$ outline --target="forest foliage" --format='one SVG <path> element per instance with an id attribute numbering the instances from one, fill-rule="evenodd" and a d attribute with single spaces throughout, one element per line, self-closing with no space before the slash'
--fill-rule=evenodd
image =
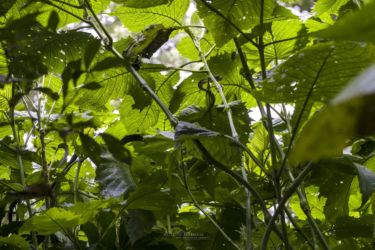
<path id="1" fill-rule="evenodd" d="M 0 249 L 309 249 L 372 249 L 375 241 L 375 64 L 375 2 L 371 0 L 142 0 L 1 0 L 0 9 Z M 176 41 L 176 49 L 180 55 L 181 65 L 168 65 L 154 58 L 172 41 Z M 118 31 L 126 29 L 127 36 Z"/>

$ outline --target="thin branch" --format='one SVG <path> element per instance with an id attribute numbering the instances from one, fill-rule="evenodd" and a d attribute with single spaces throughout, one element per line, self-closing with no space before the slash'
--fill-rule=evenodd
<path id="1" fill-rule="evenodd" d="M 271 162 L 274 170 L 277 164 L 277 154 L 276 150 L 277 140 L 274 134 L 270 104 L 266 102 L 266 106 L 267 128 L 269 137 L 271 157 Z M 264 48 L 263 34 L 259 36 L 259 44 L 258 49 L 261 66 L 261 70 L 262 80 L 264 80 L 267 78 L 266 69 L 265 55 L 264 51 L 265 47 Z M 285 220 L 285 215 L 282 209 L 280 214 L 282 229 L 284 240 L 285 248 L 290 249 Z M 273 180 L 276 196 L 279 202 L 281 198 L 281 190 L 280 179 L 276 173 Z M 260 29 L 263 30 L 264 22 L 264 0 L 260 0 L 260 14 L 259 21 Z"/>
<path id="2" fill-rule="evenodd" d="M 202 154 L 203 157 L 206 162 L 210 164 L 223 171 L 229 175 L 242 185 L 248 189 L 254 196 L 254 197 L 260 205 L 262 211 L 266 222 L 268 222 L 271 216 L 269 212 L 263 199 L 256 189 L 246 180 L 238 174 L 219 162 L 213 157 L 210 154 L 205 148 L 199 140 L 194 140 L 194 142 L 197 147 Z M 279 236 L 282 240 L 283 238 L 280 232 L 277 227 L 273 225 L 273 229 L 278 236 Z"/>
<path id="3" fill-rule="evenodd" d="M 262 241 L 261 248 L 262 250 L 266 250 L 267 249 L 267 245 L 273 225 L 274 225 L 276 220 L 280 214 L 284 209 L 285 204 L 297 189 L 307 175 L 312 169 L 313 165 L 310 161 L 303 169 L 289 187 L 284 193 L 283 197 L 281 199 L 278 203 L 277 207 L 270 221 L 269 221 L 264 234 Z"/>
<path id="4" fill-rule="evenodd" d="M 182 163 L 182 168 L 184 179 L 184 184 L 187 191 L 190 197 L 193 202 L 194 206 L 200 210 L 210 221 L 215 227 L 236 249 L 240 250 L 239 246 L 235 243 L 233 241 L 221 228 L 211 216 L 202 208 L 201 207 L 198 203 L 190 189 L 188 182 L 188 177 L 186 173 L 185 165 L 186 164 Z"/>
<path id="5" fill-rule="evenodd" d="M 52 0 L 59 3 L 60 3 L 64 5 L 66 5 L 73 8 L 79 9 L 83 9 L 83 5 L 76 5 L 66 2 L 59 0 Z"/>
<path id="6" fill-rule="evenodd" d="M 330 249 L 329 245 L 325 239 L 325 238 L 322 232 L 316 222 L 312 216 L 310 208 L 305 194 L 301 189 L 301 187 L 297 188 L 297 193 L 299 197 L 300 201 L 300 206 L 302 210 L 305 214 L 312 228 L 318 236 L 319 239 L 323 247 L 323 249 L 327 249 L 326 250 Z"/>
<path id="7" fill-rule="evenodd" d="M 285 207 L 284 210 L 289 220 L 292 224 L 294 228 L 306 241 L 312 249 L 315 249 L 314 245 L 310 240 L 308 237 L 303 231 L 296 220 L 291 213 L 287 207 Z"/>
<path id="8" fill-rule="evenodd" d="M 314 243 L 314 250 L 316 245 L 315 237 L 315 233 L 317 234 L 321 243 L 325 249 L 329 248 L 328 244 L 325 239 L 322 232 L 321 231 L 314 219 L 311 213 L 310 207 L 305 193 L 303 189 L 304 189 L 304 186 L 302 181 L 301 186 L 297 188 L 297 194 L 299 198 L 300 202 L 300 206 L 302 210 L 305 214 L 308 219 L 309 224 L 313 235 Z M 288 173 L 289 179 L 293 182 L 295 179 L 292 172 L 291 171 L 286 165 L 285 168 Z M 290 120 L 286 118 L 285 118 L 289 132 L 292 133 L 291 130 Z"/>
<path id="9" fill-rule="evenodd" d="M 96 14 L 92 8 L 90 3 L 86 0 L 84 0 L 85 6 L 89 11 L 92 15 L 96 22 L 99 26 L 100 28 L 107 38 L 108 43 L 105 45 L 111 48 L 113 44 L 113 40 L 111 36 L 107 30 L 101 22 Z"/>

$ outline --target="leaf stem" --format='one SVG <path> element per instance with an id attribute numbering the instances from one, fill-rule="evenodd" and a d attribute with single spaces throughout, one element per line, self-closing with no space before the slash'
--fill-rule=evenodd
<path id="1" fill-rule="evenodd" d="M 308 35 L 303 35 L 305 36 L 300 36 L 292 37 L 284 39 L 277 40 L 267 43 L 263 44 L 264 47 L 271 46 L 269 45 L 274 45 L 280 43 L 289 41 L 305 37 Z"/>

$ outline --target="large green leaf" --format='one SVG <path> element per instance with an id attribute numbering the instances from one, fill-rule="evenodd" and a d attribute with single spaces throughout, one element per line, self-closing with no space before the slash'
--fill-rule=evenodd
<path id="1" fill-rule="evenodd" d="M 101 161 L 96 170 L 96 179 L 101 185 L 101 192 L 103 196 L 107 198 L 112 197 L 120 197 L 130 191 L 134 190 L 135 184 L 132 175 L 130 171 L 130 166 L 123 162 L 121 162 L 114 158 L 113 155 L 108 152 L 103 152 L 100 157 L 101 157 Z"/>
<path id="2" fill-rule="evenodd" d="M 218 132 L 209 130 L 205 128 L 196 125 L 192 123 L 181 121 L 176 127 L 175 140 L 179 142 L 185 142 L 189 143 L 190 153 L 199 159 L 205 160 L 204 158 L 197 150 L 194 146 L 190 144 L 192 140 L 199 140 L 207 150 L 213 158 L 214 158 L 219 162 L 227 166 L 231 166 L 237 164 L 241 161 L 241 156 L 239 148 L 236 147 L 230 139 L 226 138 Z"/>
<path id="3" fill-rule="evenodd" d="M 231 128 L 230 128 L 227 114 L 222 106 L 217 106 L 208 110 L 193 105 L 186 108 L 181 111 L 178 116 L 179 119 L 184 121 L 191 122 L 191 123 L 196 122 L 205 128 L 214 131 L 218 132 L 222 134 L 231 135 Z M 244 105 L 244 103 L 238 102 L 230 102 L 229 105 L 231 109 L 233 118 L 234 125 L 239 136 L 240 141 L 245 144 L 248 140 L 248 136 L 251 131 L 249 125 L 251 121 L 248 115 L 248 111 Z"/>
<path id="4" fill-rule="evenodd" d="M 175 201 L 168 190 L 162 190 L 152 185 L 146 183 L 142 185 L 139 185 L 137 189 L 131 194 L 127 200 L 127 209 L 140 209 L 160 212 L 164 213 L 169 214 L 175 211 L 176 207 L 175 205 Z"/>
<path id="5" fill-rule="evenodd" d="M 123 6 L 119 6 L 112 14 L 118 16 L 126 27 L 132 31 L 139 32 L 143 30 L 148 26 L 154 24 L 162 24 L 166 27 L 178 26 L 182 25 L 184 16 L 189 4 L 189 0 L 175 0 L 169 4 L 166 4 L 153 7 L 145 8 L 132 8 Z"/>
<path id="6" fill-rule="evenodd" d="M 92 220 L 102 209 L 107 208 L 116 200 L 113 199 L 110 199 L 106 200 L 92 200 L 88 202 L 83 202 L 74 204 L 74 206 L 68 208 L 68 211 L 73 213 L 79 215 L 79 222 L 80 224 L 84 224 Z"/>
<path id="7" fill-rule="evenodd" d="M 114 2 L 122 4 L 127 7 L 138 8 L 145 8 L 152 7 L 165 4 L 167 4 L 172 1 L 170 0 L 146 0 L 142 1 L 134 0 L 115 0 Z"/>
<path id="8" fill-rule="evenodd" d="M 313 169 L 311 179 L 311 183 L 319 187 L 319 196 L 323 196 L 327 198 L 324 207 L 324 214 L 326 218 L 329 222 L 334 223 L 338 217 L 345 216 L 349 216 L 349 206 L 350 190 L 354 177 L 355 171 L 352 164 L 349 159 L 342 158 L 340 159 L 336 159 L 324 161 L 319 162 Z"/>
<path id="9" fill-rule="evenodd" d="M 372 235 L 373 228 L 375 224 L 375 219 L 374 215 L 369 215 L 369 214 L 363 216 L 359 218 L 351 217 L 347 216 L 339 218 L 334 228 L 334 231 L 338 238 L 346 238 L 361 237 L 372 238 L 373 234 Z"/>
<path id="10" fill-rule="evenodd" d="M 89 73 L 86 77 L 85 82 L 87 84 L 94 82 L 98 83 L 101 87 L 98 89 L 81 89 L 79 94 L 76 99 L 75 104 L 87 109 L 90 108 L 99 108 L 104 106 L 110 99 L 121 98 L 126 92 L 130 85 L 131 77 L 124 69 L 120 68 L 114 68 L 104 71 L 97 71 Z"/>
<path id="11" fill-rule="evenodd" d="M 349 0 L 318 0 L 315 4 L 313 10 L 315 15 L 321 19 L 328 23 L 333 23 L 334 21 L 333 15 L 338 15 L 338 14 L 341 7 L 346 4 Z"/>
<path id="12" fill-rule="evenodd" d="M 31 231 L 35 231 L 42 235 L 48 235 L 54 233 L 58 231 L 67 232 L 71 229 L 79 225 L 80 223 L 80 215 L 69 211 L 62 208 L 55 207 L 45 211 L 41 214 L 35 216 L 26 221 L 19 230 L 19 234 L 27 234 Z"/>
<path id="13" fill-rule="evenodd" d="M 294 55 L 274 70 L 266 81 L 262 82 L 262 88 L 257 94 L 262 100 L 273 103 L 298 102 L 303 102 L 311 91 L 310 100 L 321 102 L 326 102 L 340 92 L 348 83 L 352 78 L 372 64 L 375 60 L 375 47 L 371 45 L 352 43 L 322 43 L 307 48 Z"/>
<path id="14" fill-rule="evenodd" d="M 375 2 L 364 6 L 359 10 L 353 13 L 347 15 L 340 19 L 331 26 L 323 30 L 321 30 L 313 34 L 319 37 L 324 38 L 339 40 L 355 41 L 370 42 L 375 42 L 375 29 L 374 25 L 375 21 Z"/>
<path id="15" fill-rule="evenodd" d="M 79 134 L 81 139 L 84 153 L 94 162 L 97 167 L 96 170 L 96 181 L 101 184 L 101 193 L 105 198 L 114 197 L 119 197 L 135 188 L 135 184 L 132 176 L 130 170 L 130 166 L 126 163 L 119 160 L 114 157 L 107 149 L 100 145 L 93 139 L 87 135 L 83 134 Z"/>
<path id="16" fill-rule="evenodd" d="M 209 30 L 213 35 L 215 42 L 220 48 L 239 33 L 233 26 L 234 24 L 238 29 L 245 30 L 252 28 L 260 22 L 259 16 L 260 14 L 260 1 L 234 0 L 221 0 L 213 1 L 199 0 L 197 2 L 197 6 L 200 16 Z M 268 20 L 271 16 L 275 5 L 275 1 L 269 0 L 271 1 L 265 1 L 264 12 L 264 18 Z M 220 12 L 225 18 L 220 16 L 206 6 L 208 5 Z"/>
<path id="17" fill-rule="evenodd" d="M 276 21 L 272 22 L 271 27 L 271 32 L 267 32 L 264 37 L 264 44 L 280 41 L 286 39 L 291 39 L 291 40 L 277 43 L 267 46 L 265 50 L 265 59 L 268 61 L 285 59 L 289 57 L 293 53 L 299 49 L 303 48 L 307 41 L 306 33 L 305 28 L 301 21 L 297 19 L 290 20 L 286 20 Z M 296 38 L 292 39 L 291 38 Z"/>
<path id="18" fill-rule="evenodd" d="M 332 101 L 330 105 L 314 115 L 306 125 L 300 135 L 293 148 L 290 158 L 291 162 L 296 163 L 303 162 L 309 160 L 317 160 L 326 157 L 337 156 L 342 154 L 342 150 L 346 144 L 346 140 L 356 136 L 362 136 L 374 134 L 375 129 L 374 111 L 375 89 L 373 83 L 375 75 L 375 68 L 371 67 L 358 77 L 354 79 L 350 85 L 346 88 Z"/>
<path id="19" fill-rule="evenodd" d="M 125 96 L 123 101 L 121 105 L 120 114 L 122 118 L 121 121 L 125 127 L 127 132 L 130 134 L 135 133 L 143 133 L 147 131 L 153 125 L 157 124 L 160 112 L 160 108 L 154 103 L 151 104 L 150 107 L 146 107 L 141 111 L 137 109 L 131 108 L 134 104 L 133 98 L 130 96 Z"/>
<path id="20" fill-rule="evenodd" d="M 375 191 L 375 173 L 372 171 L 358 164 L 354 164 L 358 172 L 360 191 L 362 195 L 362 206 L 367 202 L 370 197 Z"/>
<path id="21" fill-rule="evenodd" d="M 130 209 L 127 215 L 124 224 L 125 222 L 125 227 L 127 230 L 130 240 L 131 243 L 133 244 L 139 239 L 151 231 L 152 227 L 156 222 L 153 213 L 150 211 L 138 209 Z"/>

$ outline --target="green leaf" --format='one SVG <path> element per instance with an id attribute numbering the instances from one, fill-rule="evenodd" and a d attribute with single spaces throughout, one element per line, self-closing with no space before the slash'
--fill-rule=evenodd
<path id="1" fill-rule="evenodd" d="M 362 196 L 362 203 L 361 208 L 367 202 L 370 197 L 375 191 L 375 173 L 372 171 L 358 164 L 354 164 L 358 172 L 359 183 L 360 189 Z"/>
<path id="2" fill-rule="evenodd" d="M 349 202 L 351 185 L 355 175 L 352 162 L 346 158 L 340 158 L 342 159 L 337 159 L 322 161 L 315 165 L 309 182 L 319 187 L 319 196 L 323 196 L 327 198 L 324 208 L 324 214 L 326 218 L 330 223 L 334 223 L 338 217 L 349 215 Z"/>
<path id="3" fill-rule="evenodd" d="M 336 225 L 335 223 L 334 231 L 338 238 L 348 238 L 359 237 L 372 238 L 372 231 L 375 224 L 375 219 L 374 215 L 366 214 L 368 215 L 361 216 L 360 218 L 350 217 L 342 217 L 338 219 Z"/>
<path id="4" fill-rule="evenodd" d="M 304 47 L 307 42 L 307 36 L 304 25 L 300 20 L 297 19 L 291 20 L 273 21 L 271 27 L 271 32 L 267 32 L 264 37 L 264 44 L 280 41 L 286 39 L 291 39 L 292 40 L 277 43 L 270 45 L 265 48 L 265 60 L 270 61 L 284 59 L 288 58 L 291 54 Z M 296 38 L 292 39 L 291 38 Z"/>
<path id="5" fill-rule="evenodd" d="M 340 19 L 331 26 L 323 30 L 313 33 L 313 35 L 323 38 L 330 39 L 338 40 L 355 41 L 370 42 L 375 43 L 375 29 L 374 25 L 375 21 L 375 3 L 365 5 L 359 10 L 355 12 L 348 14 Z"/>
<path id="6" fill-rule="evenodd" d="M 42 213 L 31 218 L 26 221 L 19 230 L 19 234 L 27 234 L 31 231 L 35 231 L 42 235 L 49 235 L 54 233 L 60 231 L 67 233 L 71 229 L 79 225 L 80 219 L 80 215 L 74 213 L 69 211 L 62 208 L 58 208 L 54 207 L 54 208 L 49 209 Z"/>
<path id="7" fill-rule="evenodd" d="M 375 68 L 371 67 L 355 79 L 325 108 L 313 116 L 303 129 L 293 148 L 290 158 L 291 162 L 296 164 L 310 160 L 317 160 L 322 158 L 342 155 L 342 150 L 346 144 L 346 140 L 356 136 L 362 136 L 374 134 L 375 129 L 374 111 L 375 89 L 373 83 L 375 75 Z"/>
<path id="8" fill-rule="evenodd" d="M 209 110 L 204 109 L 193 105 L 186 108 L 181 111 L 178 116 L 179 119 L 187 122 L 194 123 L 194 122 L 198 123 L 202 126 L 210 130 L 218 132 L 222 134 L 231 135 L 231 129 L 229 125 L 228 116 L 224 110 L 223 106 L 218 106 L 214 107 Z M 236 129 L 239 135 L 239 138 L 242 143 L 246 144 L 248 140 L 248 136 L 251 130 L 249 125 L 251 121 L 248 115 L 248 111 L 242 102 L 237 101 L 229 103 L 232 113 L 233 121 Z"/>
<path id="9" fill-rule="evenodd" d="M 294 55 L 285 62 L 277 67 L 271 74 L 270 78 L 262 83 L 262 89 L 255 94 L 266 102 L 277 103 L 287 102 L 291 103 L 296 102 L 303 102 L 308 95 L 312 88 L 310 99 L 311 101 L 326 102 L 339 93 L 352 78 L 372 64 L 375 60 L 375 47 L 371 45 L 363 45 L 356 43 L 351 43 L 324 43 L 312 46 L 305 49 Z"/>
<path id="10" fill-rule="evenodd" d="M 32 89 L 43 93 L 50 97 L 51 99 L 56 100 L 59 98 L 59 94 L 55 92 L 51 89 L 46 87 L 39 87 Z"/>
<path id="11" fill-rule="evenodd" d="M 260 22 L 259 17 L 260 9 L 260 5 L 258 1 L 238 0 L 217 0 L 211 2 L 205 1 L 205 4 L 198 0 L 197 7 L 199 15 L 204 22 L 208 29 L 212 34 L 217 45 L 221 47 L 238 34 L 238 31 L 233 27 L 233 23 L 238 29 L 245 30 L 252 28 Z M 265 1 L 264 12 L 264 19 L 270 19 L 276 2 L 271 0 L 269 1 Z M 225 18 L 217 14 L 207 6 L 208 5 L 220 12 Z"/>
<path id="12" fill-rule="evenodd" d="M 22 237 L 18 235 L 14 234 L 11 235 L 7 237 L 0 237 L 0 246 L 8 247 L 8 249 L 13 249 L 26 250 L 30 249 L 30 246 L 28 242 Z"/>
<path id="13" fill-rule="evenodd" d="M 130 209 L 126 217 L 125 226 L 127 230 L 130 240 L 130 241 L 133 245 L 137 240 L 141 238 L 151 231 L 152 227 L 156 222 L 153 213 L 150 211 L 143 210 L 139 209 Z"/>
<path id="14" fill-rule="evenodd" d="M 183 141 L 189 139 L 198 139 L 202 137 L 215 137 L 219 136 L 219 133 L 205 129 L 194 124 L 182 121 L 178 123 L 176 127 L 175 140 L 179 141 Z"/>
<path id="15" fill-rule="evenodd" d="M 137 109 L 131 108 L 134 104 L 134 99 L 130 96 L 125 96 L 123 102 L 121 103 L 120 114 L 122 118 L 121 121 L 125 126 L 126 130 L 129 134 L 136 133 L 143 133 L 145 132 L 158 122 L 160 111 L 159 107 L 153 103 L 148 107 L 145 108 L 141 111 Z"/>
<path id="16" fill-rule="evenodd" d="M 127 209 L 140 209 L 154 211 L 162 212 L 167 214 L 172 212 L 176 209 L 174 200 L 170 194 L 167 190 L 161 190 L 150 185 L 145 184 L 137 187 L 137 189 L 131 194 L 127 200 Z"/>
<path id="17" fill-rule="evenodd" d="M 0 17 L 5 15 L 8 11 L 8 10 L 12 8 L 12 7 L 16 2 L 18 0 L 5 0 L 7 1 L 2 1 L 2 3 L 0 3 Z"/>
<path id="18" fill-rule="evenodd" d="M 103 151 L 103 149 L 94 139 L 87 135 L 82 133 L 80 133 L 80 138 L 82 145 L 84 155 L 90 158 L 96 165 L 99 165 L 101 161 L 100 158 L 100 156 Z"/>
<path id="19" fill-rule="evenodd" d="M 101 44 L 100 40 L 96 39 L 89 39 L 86 45 L 84 53 L 83 61 L 86 69 L 89 69 L 90 65 L 95 57 L 99 51 L 100 47 L 101 49 Z"/>
<path id="20" fill-rule="evenodd" d="M 109 134 L 103 133 L 101 136 L 105 142 L 108 149 L 116 159 L 122 162 L 129 164 L 131 163 L 131 156 L 129 151 L 123 147 L 123 143 L 119 140 L 113 136 Z"/>
<path id="21" fill-rule="evenodd" d="M 192 140 L 200 139 L 199 140 L 207 150 L 213 158 L 227 166 L 231 166 L 239 163 L 241 159 L 240 155 L 240 151 L 237 147 L 232 144 L 234 143 L 217 132 L 209 130 L 191 123 L 181 121 L 176 125 L 175 140 L 178 141 L 187 141 L 190 149 L 189 152 L 199 159 L 204 160 L 204 159 L 194 146 L 189 143 Z"/>
<path id="22" fill-rule="evenodd" d="M 59 20 L 59 16 L 57 12 L 56 11 L 52 11 L 49 17 L 48 24 L 48 29 L 54 32 L 56 32 L 56 30 L 58 26 Z"/>
<path id="23" fill-rule="evenodd" d="M 100 163 L 97 167 L 96 172 L 96 180 L 101 186 L 101 193 L 105 198 L 114 197 L 118 198 L 127 193 L 134 190 L 135 186 L 135 183 L 132 176 L 129 165 L 123 162 L 116 160 L 113 155 L 108 152 L 103 152 L 100 156 Z"/>
<path id="24" fill-rule="evenodd" d="M 145 8 L 152 7 L 165 4 L 169 4 L 167 3 L 174 1 L 172 0 L 146 0 L 142 1 L 134 0 L 115 0 L 114 2 L 122 4 L 127 7 L 136 8 Z"/>
<path id="25" fill-rule="evenodd" d="M 104 209 L 109 207 L 113 202 L 114 204 L 114 200 L 110 199 L 108 200 L 92 200 L 88 202 L 83 202 L 77 203 L 73 206 L 68 208 L 68 211 L 73 213 L 79 216 L 79 224 L 84 224 L 93 220 L 98 213 Z"/>
<path id="26" fill-rule="evenodd" d="M 79 87 L 82 89 L 84 89 L 95 90 L 99 89 L 103 86 L 96 82 L 89 82 L 91 83 L 84 84 Z"/>
<path id="27" fill-rule="evenodd" d="M 183 18 L 187 9 L 189 5 L 189 0 L 175 0 L 169 4 L 166 4 L 148 8 L 140 8 L 119 7 L 111 14 L 118 16 L 123 23 L 125 27 L 135 32 L 140 32 L 146 27 L 153 24 L 163 24 L 166 28 L 176 26 L 181 26 L 183 22 Z"/>
<path id="28" fill-rule="evenodd" d="M 316 16 L 328 23 L 333 23 L 334 19 L 331 17 L 334 15 L 338 15 L 341 6 L 345 5 L 349 0 L 318 0 L 315 4 L 313 10 Z"/>

